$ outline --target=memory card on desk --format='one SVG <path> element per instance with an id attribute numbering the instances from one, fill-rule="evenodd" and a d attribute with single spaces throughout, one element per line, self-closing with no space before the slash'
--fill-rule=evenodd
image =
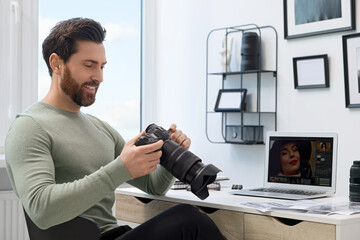
<path id="1" fill-rule="evenodd" d="M 220 191 L 221 189 L 221 184 L 219 182 L 215 181 L 212 183 L 207 185 L 208 190 L 215 190 Z M 191 191 L 191 187 L 189 184 L 187 187 L 186 185 L 186 190 Z"/>
<path id="2" fill-rule="evenodd" d="M 174 190 L 186 189 L 187 186 L 189 186 L 189 184 L 179 181 L 175 181 L 172 187 L 170 188 Z"/>
<path id="3" fill-rule="evenodd" d="M 225 176 L 217 176 L 215 181 L 221 181 L 230 180 L 230 178 Z"/>

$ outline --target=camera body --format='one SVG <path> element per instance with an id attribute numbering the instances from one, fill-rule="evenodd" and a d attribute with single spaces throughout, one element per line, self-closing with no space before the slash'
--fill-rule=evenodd
<path id="1" fill-rule="evenodd" d="M 171 140 L 169 132 L 163 128 L 155 124 L 150 124 L 146 129 L 146 134 L 142 136 L 137 140 L 136 145 L 137 146 L 145 145 L 154 143 L 160 140 L 165 141 L 161 149 L 162 153 L 160 160 L 160 164 L 177 178 L 181 181 L 190 184 L 192 192 L 201 199 L 205 199 L 209 195 L 207 185 L 215 181 L 217 174 L 220 170 L 211 164 L 207 165 L 203 164 L 200 158 L 175 142 Z"/>
<path id="2" fill-rule="evenodd" d="M 137 146 L 151 144 L 156 142 L 160 140 L 163 140 L 164 142 L 170 139 L 170 135 L 169 132 L 160 126 L 154 125 L 156 124 L 152 124 L 148 126 L 146 130 L 146 134 L 138 139 L 136 143 Z"/>

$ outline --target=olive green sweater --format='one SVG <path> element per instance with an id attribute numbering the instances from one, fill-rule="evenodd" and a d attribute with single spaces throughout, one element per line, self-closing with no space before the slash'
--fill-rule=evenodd
<path id="1" fill-rule="evenodd" d="M 102 232 L 107 231 L 117 226 L 116 220 L 112 214 L 112 209 L 115 197 L 114 191 L 120 184 L 127 182 L 151 194 L 160 195 L 165 194 L 174 180 L 173 176 L 160 165 L 155 172 L 143 177 L 133 179 L 119 156 L 125 143 L 119 133 L 106 123 L 88 114 L 67 112 L 39 101 L 23 113 L 19 114 L 9 129 L 5 145 L 5 152 L 7 168 L 13 188 L 20 199 L 26 211 L 31 218 L 40 228 L 45 229 L 71 219 L 79 215 L 84 215 L 93 219 L 98 223 Z"/>

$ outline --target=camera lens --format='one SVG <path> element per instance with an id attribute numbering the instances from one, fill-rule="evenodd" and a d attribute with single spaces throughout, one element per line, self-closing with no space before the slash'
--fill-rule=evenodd
<path id="1" fill-rule="evenodd" d="M 258 34 L 255 32 L 245 32 L 242 37 L 241 56 L 241 71 L 253 70 L 257 70 L 260 68 L 259 64 L 260 42 Z"/>
<path id="2" fill-rule="evenodd" d="M 146 134 L 138 139 L 136 143 L 137 146 L 149 144 L 157 141 L 161 139 L 165 142 L 162 147 L 162 155 L 160 159 L 160 164 L 182 182 L 189 183 L 191 187 L 191 191 L 202 200 L 209 196 L 207 185 L 215 181 L 217 173 L 221 171 L 211 164 L 207 165 L 204 165 L 199 157 L 194 154 L 170 139 L 169 132 L 155 124 L 151 124 L 146 129 Z"/>
<path id="3" fill-rule="evenodd" d="M 215 181 L 217 173 L 221 170 L 210 164 L 205 166 L 201 161 L 201 159 L 194 154 L 171 140 L 166 140 L 162 148 L 162 152 L 163 154 L 160 160 L 160 164 L 162 165 L 178 179 L 183 182 L 189 183 L 191 187 L 191 191 L 198 197 L 203 200 L 208 197 L 209 193 L 208 192 L 207 185 Z"/>
<path id="4" fill-rule="evenodd" d="M 160 160 L 160 163 L 176 177 L 181 181 L 185 182 L 187 174 L 194 164 L 202 160 L 176 143 L 172 141 L 165 141 L 162 150 L 163 154 Z M 187 181 L 190 182 L 192 181 Z"/>
<path id="5" fill-rule="evenodd" d="M 360 202 L 360 161 L 354 161 L 353 164 L 350 169 L 350 176 L 349 183 L 350 181 L 349 190 L 349 200 L 352 202 Z"/>

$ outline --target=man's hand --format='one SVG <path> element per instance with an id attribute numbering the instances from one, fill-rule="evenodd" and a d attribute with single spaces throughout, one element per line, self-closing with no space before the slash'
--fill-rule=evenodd
<path id="1" fill-rule="evenodd" d="M 137 146 L 135 144 L 139 137 L 145 134 L 145 130 L 143 132 L 131 140 L 126 143 L 120 155 L 121 160 L 122 160 L 133 178 L 141 177 L 150 173 L 156 170 L 157 166 L 160 162 L 160 158 L 163 152 L 157 150 L 161 148 L 163 144 L 162 140 L 152 144 Z"/>
<path id="2" fill-rule="evenodd" d="M 181 130 L 177 130 L 176 128 L 176 124 L 171 124 L 170 129 L 170 136 L 171 140 L 175 141 L 177 143 L 183 147 L 188 150 L 191 144 L 191 142 L 190 138 L 188 138 L 186 134 L 184 134 Z"/>

